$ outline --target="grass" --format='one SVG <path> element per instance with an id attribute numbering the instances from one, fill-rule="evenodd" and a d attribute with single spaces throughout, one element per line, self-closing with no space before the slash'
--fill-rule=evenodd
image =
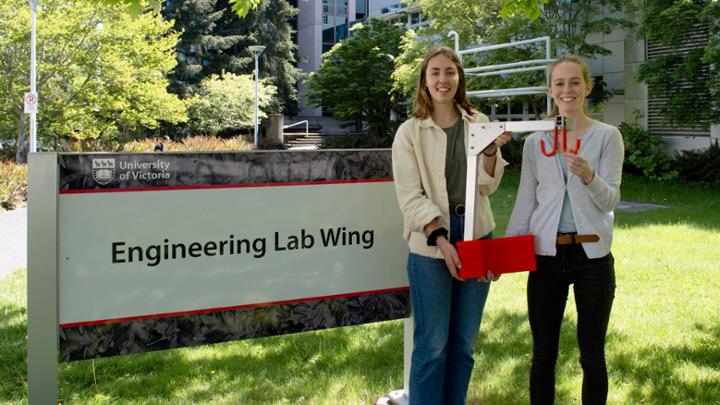
<path id="1" fill-rule="evenodd" d="M 636 178 L 625 178 L 622 199 L 665 204 L 672 208 L 633 213 L 617 212 L 614 254 L 616 258 L 617 288 L 607 344 L 611 404 L 720 404 L 720 211 L 720 192 L 709 188 L 678 183 L 658 183 Z M 58 364 L 61 402 L 67 404 L 373 404 L 379 396 L 402 385 L 402 322 L 391 322 L 129 356 Z M 476 346 L 476 368 L 471 381 L 469 404 L 528 404 L 527 381 L 531 340 L 526 316 L 525 275 L 506 275 L 493 286 Z M 25 272 L 20 270 L 0 282 L 0 403 L 19 404 L 27 402 L 25 356 Z M 579 404 L 581 377 L 575 338 L 576 328 L 574 301 L 571 295 L 564 319 L 557 371 L 557 404 Z M 518 174 L 510 171 L 492 201 L 499 226 L 495 234 L 501 235 L 512 207 Z"/>

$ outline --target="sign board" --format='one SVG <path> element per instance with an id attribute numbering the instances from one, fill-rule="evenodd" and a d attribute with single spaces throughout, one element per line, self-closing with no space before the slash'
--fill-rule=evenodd
<path id="1" fill-rule="evenodd" d="M 402 221 L 395 197 L 389 150 L 349 151 L 255 152 L 249 153 L 41 154 L 30 162 L 29 231 L 29 368 L 31 388 L 39 367 L 33 347 L 56 347 L 62 362 L 344 326 L 409 317 L 410 309 L 405 264 L 408 249 L 401 237 Z M 53 329 L 54 322 L 55 343 L 34 331 Z M 56 261 L 41 261 L 39 256 L 53 254 Z"/>
<path id="2" fill-rule="evenodd" d="M 24 113 L 27 114 L 37 113 L 38 100 L 38 96 L 37 92 L 26 92 L 24 95 Z"/>

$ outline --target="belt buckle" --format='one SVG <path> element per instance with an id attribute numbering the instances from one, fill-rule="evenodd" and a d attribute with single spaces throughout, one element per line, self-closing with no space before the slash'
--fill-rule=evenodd
<path id="1" fill-rule="evenodd" d="M 574 233 L 559 233 L 557 234 L 556 243 L 558 245 L 567 245 L 576 244 L 576 234 Z"/>
<path id="2" fill-rule="evenodd" d="M 463 204 L 459 204 L 454 207 L 454 213 L 459 216 L 464 216 L 465 212 L 465 205 Z"/>

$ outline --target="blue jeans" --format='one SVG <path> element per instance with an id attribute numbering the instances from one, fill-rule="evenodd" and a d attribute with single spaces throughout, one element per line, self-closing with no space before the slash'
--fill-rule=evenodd
<path id="1" fill-rule="evenodd" d="M 537 256 L 537 271 L 529 274 L 527 290 L 529 319 L 533 338 L 533 351 L 530 381 L 530 402 L 534 405 L 554 404 L 555 391 L 555 368 L 559 348 L 560 330 L 568 294 L 569 285 L 573 283 L 577 314 L 577 338 L 580 351 L 580 361 L 583 371 L 582 404 L 606 404 L 608 388 L 608 378 L 604 351 L 606 334 L 615 292 L 614 260 L 611 254 L 597 259 L 589 259 L 580 244 L 576 245 L 558 245 L 557 256 Z"/>
<path id="2" fill-rule="evenodd" d="M 443 260 L 410 253 L 407 267 L 410 286 L 412 311 L 415 324 L 413 340 L 414 346 L 411 363 L 409 395 L 410 405 L 458 405 L 465 404 L 468 386 L 474 363 L 473 356 L 473 346 L 480 326 L 483 310 L 489 290 L 489 283 L 478 281 L 474 279 L 461 282 L 452 278 Z M 453 244 L 462 238 L 464 217 L 451 214 L 451 240 Z M 491 238 L 491 233 L 482 239 Z"/>

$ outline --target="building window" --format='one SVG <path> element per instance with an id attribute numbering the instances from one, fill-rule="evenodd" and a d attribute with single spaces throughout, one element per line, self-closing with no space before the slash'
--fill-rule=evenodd
<path id="1" fill-rule="evenodd" d="M 418 12 L 414 12 L 416 13 L 412 13 L 411 16 L 410 24 L 414 25 L 419 23 L 420 21 L 420 13 Z"/>
<path id="2" fill-rule="evenodd" d="M 348 37 L 348 6 L 348 0 L 323 0 L 323 13 L 322 20 L 323 24 L 322 37 L 322 52 L 324 53 L 331 49 L 334 44 Z"/>

